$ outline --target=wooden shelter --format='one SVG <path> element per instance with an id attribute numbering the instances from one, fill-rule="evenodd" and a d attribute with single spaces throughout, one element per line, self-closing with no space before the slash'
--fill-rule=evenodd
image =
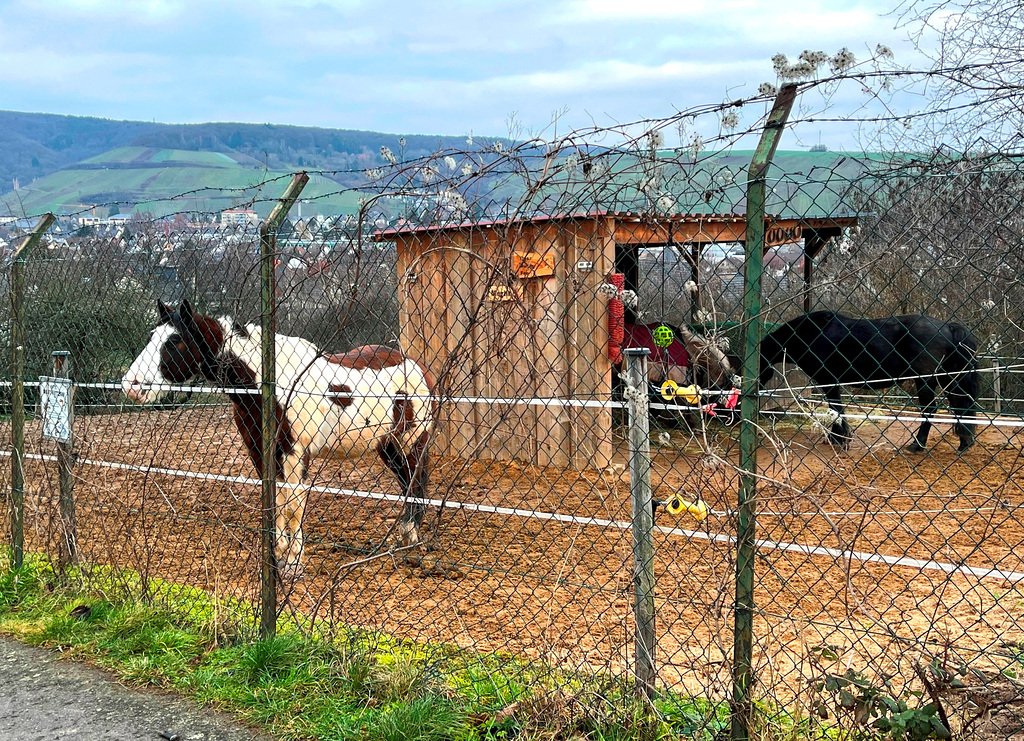
<path id="1" fill-rule="evenodd" d="M 683 245 L 695 279 L 701 251 L 712 243 L 745 241 L 745 217 L 736 214 L 655 216 L 616 211 L 426 227 L 399 227 L 376 233 L 377 241 L 396 243 L 402 348 L 429 368 L 438 381 L 443 406 L 435 451 L 442 455 L 517 460 L 543 466 L 606 467 L 613 452 L 611 397 L 612 371 L 608 355 L 608 298 L 598 290 L 612 271 L 624 273 L 626 287 L 636 290 L 639 280 L 639 248 L 667 244 Z M 805 274 L 809 291 L 811 261 L 829 239 L 856 223 L 856 217 L 833 218 L 770 218 L 767 227 L 767 247 L 803 241 Z"/>

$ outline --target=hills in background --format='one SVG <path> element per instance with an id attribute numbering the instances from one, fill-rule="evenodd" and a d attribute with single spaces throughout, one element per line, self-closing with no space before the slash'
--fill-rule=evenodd
<path id="1" fill-rule="evenodd" d="M 351 213 L 356 209 L 356 194 L 327 195 L 363 183 L 359 170 L 381 164 L 380 149 L 384 145 L 397 152 L 400 134 L 266 124 L 219 123 L 178 125 L 32 113 L 0 111 L 0 197 L 5 215 L 35 215 L 49 210 L 66 213 L 116 201 L 140 204 L 140 209 L 158 216 L 185 210 L 217 211 L 252 199 L 252 185 L 279 175 L 283 181 L 269 185 L 259 199 L 276 199 L 287 183 L 287 174 L 303 168 L 333 171 L 329 176 L 315 175 L 302 197 L 314 200 L 309 209 L 327 213 Z M 465 136 L 405 135 L 404 157 L 410 159 L 431 154 L 441 148 L 465 148 Z M 193 190 L 189 199 L 163 200 Z M 270 206 L 257 206 L 257 211 L 269 211 Z M 234 189 L 229 193 L 216 193 L 220 189 Z"/>
<path id="2" fill-rule="evenodd" d="M 303 192 L 302 215 L 356 213 L 360 194 L 355 189 L 365 184 L 365 168 L 382 167 L 381 147 L 386 145 L 405 160 L 428 156 L 442 149 L 464 150 L 467 146 L 465 136 L 428 136 L 264 124 L 209 123 L 180 125 L 0 111 L 0 216 L 34 216 L 46 212 L 106 216 L 111 212 L 138 211 L 157 217 L 183 212 L 212 214 L 239 205 L 253 203 L 259 215 L 266 216 L 293 173 L 301 169 L 317 171 Z M 773 162 L 780 176 L 769 197 L 769 212 L 801 215 L 834 214 L 850 210 L 842 196 L 878 155 L 819 151 L 779 152 Z M 672 209 L 690 214 L 745 211 L 745 174 L 752 153 L 737 151 L 702 154 L 698 164 L 680 164 L 676 155 L 666 152 L 665 187 L 672 197 Z M 553 212 L 573 211 L 583 207 L 622 210 L 641 208 L 648 197 L 637 188 L 643 168 L 635 155 L 619 153 L 601 185 L 578 172 L 546 193 L 535 193 L 537 207 Z M 522 182 L 497 175 L 477 183 L 478 194 L 499 205 L 522 195 Z M 539 168 L 544 162 L 543 151 L 526 158 Z M 475 149 L 495 140 L 475 140 Z"/>

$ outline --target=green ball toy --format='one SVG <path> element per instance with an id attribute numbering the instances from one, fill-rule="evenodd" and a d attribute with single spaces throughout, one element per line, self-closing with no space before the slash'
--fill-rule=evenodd
<path id="1" fill-rule="evenodd" d="M 666 348 L 670 346 L 674 340 L 674 334 L 671 328 L 665 325 L 659 325 L 653 332 L 654 341 L 657 346 L 662 348 Z"/>

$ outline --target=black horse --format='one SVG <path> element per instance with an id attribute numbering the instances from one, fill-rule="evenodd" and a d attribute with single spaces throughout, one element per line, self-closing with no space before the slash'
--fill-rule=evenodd
<path id="1" fill-rule="evenodd" d="M 833 312 L 819 311 L 800 316 L 778 327 L 764 338 L 761 347 L 760 384 L 764 384 L 773 378 L 775 364 L 785 361 L 799 367 L 817 385 L 823 387 L 830 407 L 839 415 L 829 431 L 829 440 L 842 447 L 847 447 L 852 436 L 840 399 L 841 384 L 884 390 L 904 380 L 914 379 L 924 419 L 908 449 L 913 452 L 924 451 L 931 425 L 930 418 L 937 410 L 937 391 L 945 390 L 950 411 L 957 418 L 953 428 L 960 440 L 959 451 L 966 451 L 975 441 L 974 425 L 963 422 L 961 418 L 975 416 L 979 383 L 976 358 L 977 342 L 968 330 L 958 324 L 920 315 L 908 315 L 879 319 L 855 319 Z"/>

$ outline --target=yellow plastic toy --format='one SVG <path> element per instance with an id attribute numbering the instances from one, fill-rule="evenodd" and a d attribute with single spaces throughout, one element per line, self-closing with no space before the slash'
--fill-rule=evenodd
<path id="1" fill-rule="evenodd" d="M 678 515 L 684 512 L 691 514 L 697 521 L 703 521 L 708 517 L 709 509 L 705 502 L 699 499 L 694 502 L 682 499 L 679 495 L 675 495 L 666 503 L 666 510 L 673 515 Z"/>
<path id="2" fill-rule="evenodd" d="M 688 403 L 692 405 L 697 405 L 701 402 L 700 390 L 695 384 L 683 387 L 679 387 L 676 392 L 677 397 L 681 398 Z"/>
<path id="3" fill-rule="evenodd" d="M 677 383 L 671 380 L 665 380 L 660 388 L 660 393 L 662 398 L 667 401 L 672 401 L 678 398 L 692 405 L 698 405 L 701 400 L 699 387 L 692 385 L 680 387 Z"/>

